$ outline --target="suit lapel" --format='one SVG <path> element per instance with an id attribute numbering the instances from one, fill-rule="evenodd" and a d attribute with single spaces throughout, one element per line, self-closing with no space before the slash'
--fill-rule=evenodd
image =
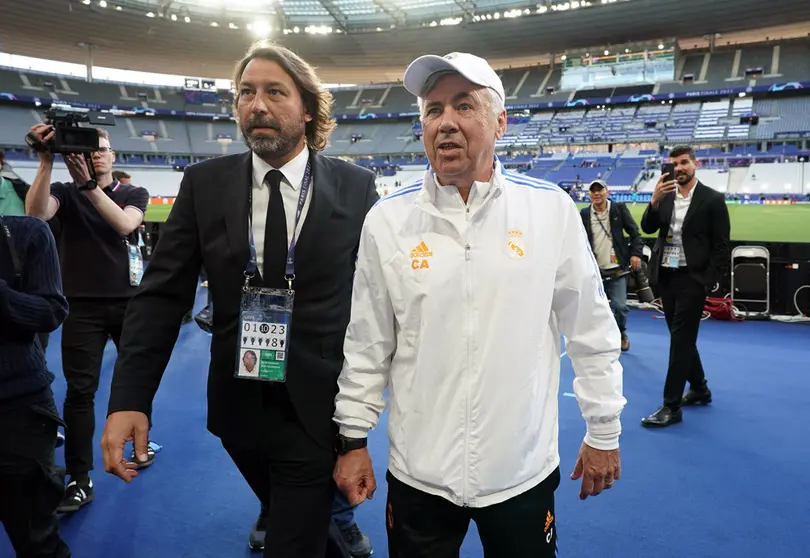
<path id="1" fill-rule="evenodd" d="M 246 264 L 249 258 L 249 242 L 248 195 L 252 188 L 252 153 L 248 150 L 240 159 L 235 168 L 225 169 L 219 183 L 225 185 L 227 189 L 227 195 L 231 201 L 226 205 L 225 214 L 225 223 L 229 246 L 232 254 L 236 256 L 237 260 Z"/>
<path id="2" fill-rule="evenodd" d="M 301 228 L 300 237 L 296 243 L 296 257 L 300 251 L 305 253 L 315 248 L 321 229 L 331 214 L 335 206 L 335 195 L 334 186 L 330 178 L 326 159 L 320 154 L 313 152 L 312 156 L 312 190 L 310 203 L 305 220 Z"/>
<path id="3" fill-rule="evenodd" d="M 686 229 L 692 217 L 696 212 L 704 200 L 705 187 L 699 182 L 695 184 L 695 188 L 685 218 L 684 217 L 683 229 Z"/>

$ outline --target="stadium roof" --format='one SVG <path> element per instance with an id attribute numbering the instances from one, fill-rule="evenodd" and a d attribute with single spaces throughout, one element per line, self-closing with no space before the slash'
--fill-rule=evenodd
<path id="1" fill-rule="evenodd" d="M 2 50 L 15 54 L 78 63 L 87 63 L 87 44 L 92 44 L 93 63 L 98 66 L 202 77 L 230 77 L 235 60 L 240 58 L 259 30 L 271 29 L 270 37 L 291 48 L 319 68 L 322 80 L 335 83 L 387 82 L 399 79 L 406 64 L 419 54 L 466 51 L 485 56 L 498 67 L 526 65 L 543 61 L 548 53 L 562 53 L 573 49 L 622 45 L 629 42 L 663 41 L 808 21 L 807 0 L 591 0 L 564 2 L 557 0 L 516 1 L 512 0 L 286 0 L 282 2 L 247 0 L 0 0 L 0 18 L 3 22 Z"/>

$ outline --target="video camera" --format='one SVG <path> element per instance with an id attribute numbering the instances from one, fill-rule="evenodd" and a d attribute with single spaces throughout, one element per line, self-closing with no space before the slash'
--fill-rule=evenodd
<path id="1" fill-rule="evenodd" d="M 47 151 L 53 154 L 65 154 L 72 153 L 88 155 L 99 150 L 99 138 L 98 131 L 94 128 L 80 126 L 81 123 L 88 123 L 93 126 L 115 126 L 115 119 L 113 114 L 104 112 L 88 110 L 81 110 L 70 107 L 52 106 L 45 114 L 46 119 L 45 123 L 54 127 L 55 136 L 47 142 L 43 142 L 30 132 L 25 139 L 28 146 L 37 152 Z"/>

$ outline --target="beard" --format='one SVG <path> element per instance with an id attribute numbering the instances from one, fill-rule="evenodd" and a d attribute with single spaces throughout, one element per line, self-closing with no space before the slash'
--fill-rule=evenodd
<path id="1" fill-rule="evenodd" d="M 694 174 L 682 173 L 678 173 L 676 176 L 676 181 L 679 185 L 683 186 L 687 184 L 691 181 L 694 176 Z"/>
<path id="2" fill-rule="evenodd" d="M 244 141 L 249 149 L 262 159 L 273 159 L 285 156 L 294 150 L 299 144 L 305 133 L 305 125 L 303 121 L 283 124 L 269 117 L 255 116 L 247 121 L 241 128 Z M 276 134 L 252 134 L 256 128 L 268 128 L 273 130 Z"/>

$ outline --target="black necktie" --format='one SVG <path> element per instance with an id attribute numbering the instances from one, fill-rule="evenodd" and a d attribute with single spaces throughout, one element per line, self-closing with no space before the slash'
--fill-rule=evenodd
<path id="1" fill-rule="evenodd" d="M 268 172 L 265 178 L 265 182 L 270 189 L 270 193 L 266 215 L 262 274 L 264 281 L 264 285 L 268 287 L 283 288 L 287 254 L 288 248 L 286 219 L 283 200 L 280 190 L 280 186 L 283 176 L 281 172 L 275 169 Z"/>

